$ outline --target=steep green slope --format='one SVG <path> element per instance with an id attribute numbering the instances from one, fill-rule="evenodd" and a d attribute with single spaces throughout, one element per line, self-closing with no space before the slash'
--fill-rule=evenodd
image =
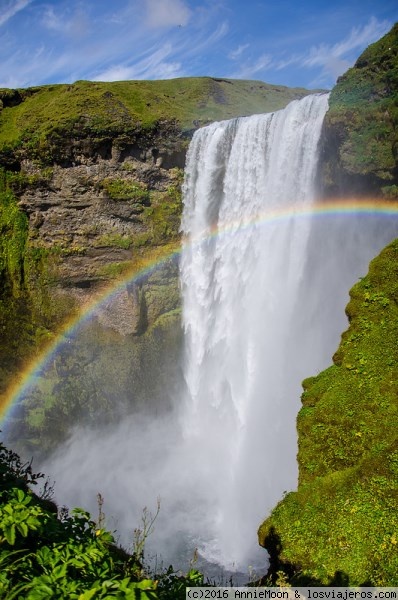
<path id="1" fill-rule="evenodd" d="M 285 497 L 259 529 L 259 542 L 271 550 L 274 566 L 295 574 L 295 581 L 313 581 L 322 584 L 342 582 L 349 584 L 398 585 L 398 343 L 398 239 L 371 262 L 369 273 L 351 289 L 351 300 L 347 307 L 350 324 L 334 357 L 334 365 L 318 375 L 304 381 L 303 406 L 298 417 L 299 453 L 299 489 Z"/>
<path id="2" fill-rule="evenodd" d="M 388 198 L 398 198 L 398 169 L 397 165 L 398 151 L 398 23 L 389 33 L 377 42 L 369 46 L 358 59 L 354 67 L 350 69 L 339 79 L 330 96 L 330 108 L 325 118 L 323 141 L 322 179 L 327 195 L 343 195 L 348 192 L 370 195 L 381 195 Z"/>
<path id="3" fill-rule="evenodd" d="M 12 165 L 16 157 L 25 156 L 36 158 L 45 163 L 61 160 L 68 144 L 73 143 L 74 139 L 93 138 L 98 146 L 110 139 L 119 147 L 137 140 L 143 134 L 150 138 L 156 136 L 190 130 L 207 122 L 260 112 L 268 112 L 282 108 L 293 99 L 302 97 L 310 92 L 301 88 L 289 88 L 253 81 L 218 79 L 204 77 L 156 81 L 130 81 L 110 83 L 79 81 L 71 85 L 50 85 L 18 90 L 0 90 L 0 99 L 3 109 L 0 113 L 0 160 Z M 164 121 L 172 125 L 165 129 Z"/>

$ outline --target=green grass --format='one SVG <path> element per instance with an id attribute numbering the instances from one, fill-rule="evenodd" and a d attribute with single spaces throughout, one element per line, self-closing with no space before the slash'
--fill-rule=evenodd
<path id="1" fill-rule="evenodd" d="M 14 295 L 17 296 L 23 284 L 23 265 L 28 233 L 28 220 L 26 214 L 21 211 L 18 207 L 16 198 L 6 182 L 6 174 L 0 173 L 3 182 L 0 189 L 0 279 L 5 286 L 6 282 L 11 288 Z"/>

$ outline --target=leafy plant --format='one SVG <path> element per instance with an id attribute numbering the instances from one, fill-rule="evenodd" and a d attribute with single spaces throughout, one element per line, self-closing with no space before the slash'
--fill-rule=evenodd
<path id="1" fill-rule="evenodd" d="M 202 585 L 204 576 L 192 568 L 187 575 L 176 574 L 171 567 L 154 580 L 147 577 L 141 563 L 143 557 L 145 540 L 151 533 L 160 508 L 159 502 L 155 516 L 144 511 L 142 528 L 136 531 L 136 541 L 133 555 L 116 546 L 113 535 L 103 528 L 104 516 L 102 510 L 103 499 L 99 494 L 99 518 L 97 524 L 92 520 L 89 513 L 81 509 L 74 509 L 71 514 L 66 508 L 58 510 L 55 504 L 47 498 L 39 498 L 31 489 L 44 475 L 33 472 L 31 463 L 23 463 L 17 454 L 9 450 L 0 442 L 0 599 L 10 600 L 23 598 L 27 600 L 67 599 L 76 600 L 106 599 L 113 598 L 132 600 L 185 599 L 185 586 Z M 46 496 L 50 489 L 45 487 Z"/>

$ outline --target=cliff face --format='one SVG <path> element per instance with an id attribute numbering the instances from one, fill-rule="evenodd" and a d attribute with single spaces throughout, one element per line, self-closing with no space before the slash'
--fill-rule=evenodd
<path id="1" fill-rule="evenodd" d="M 298 416 L 299 453 L 299 491 L 286 495 L 259 529 L 259 543 L 270 550 L 274 569 L 286 570 L 296 582 L 319 584 L 374 585 L 398 585 L 398 518 L 396 509 L 398 497 L 398 347 L 398 239 L 372 261 L 368 274 L 350 290 L 351 300 L 347 307 L 350 326 L 343 336 L 332 366 L 318 375 L 304 381 L 303 406 Z"/>
<path id="2" fill-rule="evenodd" d="M 2 370 L 1 387 L 5 388 L 13 374 L 29 356 L 48 341 L 63 321 L 82 309 L 106 287 L 128 272 L 138 271 L 145 265 L 171 253 L 178 245 L 181 204 L 181 187 L 182 170 L 177 167 L 169 169 L 159 166 L 159 159 L 127 156 L 123 161 L 95 157 L 81 158 L 80 164 L 65 167 L 55 164 L 51 167 L 42 167 L 25 158 L 18 172 L 3 171 L 0 214 L 1 239 L 0 244 L 0 261 L 1 301 L 0 323 L 3 333 L 0 349 Z M 104 310 L 98 317 L 104 325 L 121 335 L 140 335 L 162 315 L 175 310 L 179 305 L 178 282 L 178 265 L 174 263 L 167 268 L 167 277 L 155 285 L 150 277 L 141 280 L 133 290 L 126 288 L 113 312 Z"/>
<path id="3" fill-rule="evenodd" d="M 330 108 L 325 118 L 322 140 L 321 182 L 326 196 L 343 196 L 347 194 L 356 195 L 377 196 L 394 199 L 398 198 L 398 108 L 398 23 L 390 32 L 380 40 L 367 48 L 350 70 L 339 78 L 330 95 Z"/>
<path id="4" fill-rule="evenodd" d="M 87 289 L 109 277 L 112 271 L 122 270 L 123 265 L 154 247 L 177 240 L 181 207 L 180 189 L 185 158 L 191 132 L 202 123 L 217 119 L 283 108 L 290 100 L 304 96 L 307 90 L 285 88 L 252 81 L 215 80 L 209 77 L 177 80 L 103 83 L 81 82 L 71 85 L 44 86 L 25 90 L 0 90 L 0 165 L 7 173 L 3 188 L 14 195 L 19 209 L 29 219 L 25 252 L 37 248 L 42 255 L 51 254 L 52 277 L 63 287 Z"/>

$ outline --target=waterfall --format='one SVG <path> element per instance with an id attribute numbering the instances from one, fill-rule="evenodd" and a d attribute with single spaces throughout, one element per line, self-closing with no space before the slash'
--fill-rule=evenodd
<path id="1" fill-rule="evenodd" d="M 185 376 L 188 392 L 182 423 L 184 435 L 198 450 L 205 467 L 201 473 L 200 486 L 213 516 L 210 539 L 200 549 L 210 561 L 241 565 L 249 560 L 258 525 L 285 492 L 296 485 L 296 446 L 295 423 L 300 392 L 292 375 L 297 345 L 291 335 L 296 317 L 295 309 L 306 261 L 310 220 L 300 218 L 300 213 L 314 202 L 314 184 L 317 162 L 317 147 L 323 120 L 328 104 L 328 95 L 307 96 L 278 112 L 215 123 L 196 132 L 189 148 L 186 166 L 182 228 L 185 240 L 181 262 L 181 280 L 183 300 L 183 323 L 186 343 Z"/>
<path id="2" fill-rule="evenodd" d="M 160 512 L 146 546 L 146 556 L 185 570 L 196 548 L 203 561 L 199 566 L 209 572 L 207 563 L 247 573 L 249 564 L 264 572 L 268 555 L 257 545 L 257 528 L 284 494 L 297 486 L 295 422 L 300 405 L 301 380 L 328 366 L 347 323 L 344 313 L 350 287 L 367 271 L 369 260 L 396 235 L 396 224 L 377 215 L 335 214 L 317 218 L 309 216 L 315 197 L 317 146 L 329 96 L 321 94 L 295 101 L 282 111 L 212 124 L 196 132 L 188 152 L 184 186 L 183 245 L 180 268 L 185 339 L 184 378 L 173 412 L 126 414 L 121 423 L 77 427 L 72 436 L 40 470 L 55 479 L 58 500 L 70 506 L 83 506 L 96 515 L 96 493 L 103 494 L 108 528 L 118 530 L 119 540 L 129 548 L 133 527 L 140 527 L 143 506 L 153 513 L 160 496 Z"/>

